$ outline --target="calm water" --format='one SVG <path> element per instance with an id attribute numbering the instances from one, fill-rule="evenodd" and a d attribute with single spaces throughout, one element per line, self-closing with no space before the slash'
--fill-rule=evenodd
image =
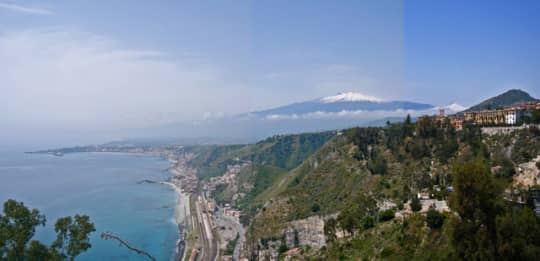
<path id="1" fill-rule="evenodd" d="M 47 217 L 47 226 L 37 229 L 37 238 L 48 243 L 53 241 L 55 234 L 53 230 L 55 220 L 59 217 L 80 213 L 89 215 L 98 230 L 92 235 L 91 242 L 93 247 L 87 252 L 79 256 L 78 260 L 147 260 L 142 257 L 120 246 L 115 241 L 105 241 L 98 237 L 101 231 L 110 231 L 118 234 L 133 245 L 146 250 L 160 260 L 170 260 L 174 255 L 178 232 L 174 220 L 175 192 L 168 186 L 160 184 L 136 184 L 143 179 L 162 181 L 170 175 L 165 170 L 170 166 L 168 162 L 160 158 L 138 155 L 99 153 L 85 153 L 67 154 L 62 157 L 44 155 L 1 152 L 0 157 L 0 203 L 10 198 L 22 201 L 28 206 L 36 208 Z"/>

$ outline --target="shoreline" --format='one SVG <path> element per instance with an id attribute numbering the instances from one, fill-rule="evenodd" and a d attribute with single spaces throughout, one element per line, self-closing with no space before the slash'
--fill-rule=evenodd
<path id="1" fill-rule="evenodd" d="M 177 202 L 175 208 L 175 220 L 178 227 L 179 234 L 176 245 L 176 249 L 175 260 L 184 260 L 185 256 L 186 244 L 186 239 L 185 237 L 187 233 L 188 225 L 187 223 L 189 219 L 187 217 L 190 215 L 189 210 L 189 201 L 190 195 L 182 192 L 180 188 L 175 184 L 171 182 L 167 181 L 163 181 L 159 183 L 171 186 L 175 191 L 177 195 Z"/>

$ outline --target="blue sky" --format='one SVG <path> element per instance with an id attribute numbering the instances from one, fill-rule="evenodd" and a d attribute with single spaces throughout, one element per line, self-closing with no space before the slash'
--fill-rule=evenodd
<path id="1" fill-rule="evenodd" d="M 522 88 L 540 97 L 540 28 L 540 1 L 285 1 L 116 1 L 18 1 L 0 0 L 0 63 L 2 94 L 0 101 L 2 111 L 18 112 L 0 114 L 1 126 L 13 133 L 31 129 L 54 133 L 59 130 L 82 131 L 102 131 L 144 127 L 179 121 L 191 121 L 248 111 L 252 111 L 329 95 L 344 91 L 355 91 L 387 99 L 403 99 L 441 105 L 453 102 L 470 105 L 510 88 Z"/>

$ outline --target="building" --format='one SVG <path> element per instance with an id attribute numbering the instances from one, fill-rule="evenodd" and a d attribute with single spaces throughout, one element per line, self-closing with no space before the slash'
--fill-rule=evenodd
<path id="1" fill-rule="evenodd" d="M 521 118 L 522 114 L 522 109 L 513 107 L 512 108 L 508 108 L 496 110 L 487 110 L 472 112 L 465 112 L 464 116 L 466 122 L 470 122 L 480 126 L 499 125 L 514 125 L 518 123 Z"/>
<path id="2" fill-rule="evenodd" d="M 452 116 L 451 118 L 450 116 L 450 121 L 452 125 L 453 125 L 456 130 L 462 130 L 463 128 L 463 124 L 465 120 L 464 117 L 460 116 Z"/>

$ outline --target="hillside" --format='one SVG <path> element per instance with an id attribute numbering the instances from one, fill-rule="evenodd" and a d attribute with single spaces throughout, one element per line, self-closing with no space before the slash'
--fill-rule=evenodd
<path id="1" fill-rule="evenodd" d="M 527 92 L 517 89 L 513 89 L 494 97 L 488 99 L 478 104 L 473 106 L 465 111 L 478 111 L 483 110 L 494 109 L 516 105 L 522 102 L 538 101 L 539 100 L 531 96 Z"/>
<path id="2" fill-rule="evenodd" d="M 392 217 L 411 211 L 411 201 L 420 191 L 432 196 L 433 200 L 445 205 L 452 193 L 446 188 L 453 184 L 455 166 L 477 159 L 482 159 L 482 166 L 491 167 L 494 174 L 494 184 L 501 187 L 509 186 L 517 165 L 533 160 L 539 152 L 537 148 L 540 144 L 540 133 L 537 128 L 520 130 L 504 136 L 484 137 L 478 127 L 469 126 L 458 132 L 446 121 L 438 121 L 434 118 L 422 117 L 415 123 L 398 123 L 378 128 L 350 128 L 332 139 L 297 168 L 282 176 L 282 180 L 274 182 L 274 195 L 257 213 L 249 226 L 247 251 L 256 256 L 272 259 L 279 253 L 278 248 L 301 247 L 305 256 L 355 260 L 368 257 L 391 258 L 407 257 L 415 259 L 429 259 L 435 256 L 450 258 L 453 254 L 449 244 L 452 236 L 446 222 L 442 230 L 430 231 L 425 228 L 424 215 L 414 215 L 406 219 L 406 223 L 395 221 L 387 223 L 379 217 L 391 209 Z M 344 233 L 349 228 L 353 236 L 346 236 L 337 243 L 321 249 L 322 244 L 315 239 L 326 231 L 329 220 L 335 220 L 334 231 Z M 297 232 L 300 243 L 291 245 L 290 230 Z M 363 230 L 365 218 L 375 221 L 373 229 Z M 416 238 L 421 245 L 407 241 L 402 237 Z M 308 222 L 310 228 L 298 226 L 298 222 Z M 523 140 L 529 140 L 531 144 L 524 145 Z M 321 222 L 325 223 L 324 228 L 320 226 Z M 495 198 L 503 196 L 500 192 Z"/>
<path id="3" fill-rule="evenodd" d="M 267 165 L 277 167 L 285 170 L 289 170 L 297 166 L 326 143 L 329 139 L 335 135 L 335 131 L 286 135 L 277 135 L 253 144 L 243 145 L 218 145 L 196 146 L 188 146 L 181 149 L 182 152 L 194 153 L 196 156 L 188 162 L 189 164 L 202 170 L 199 172 L 200 178 L 205 178 L 222 174 L 227 166 L 234 163 L 247 161 L 252 162 L 257 165 Z"/>

